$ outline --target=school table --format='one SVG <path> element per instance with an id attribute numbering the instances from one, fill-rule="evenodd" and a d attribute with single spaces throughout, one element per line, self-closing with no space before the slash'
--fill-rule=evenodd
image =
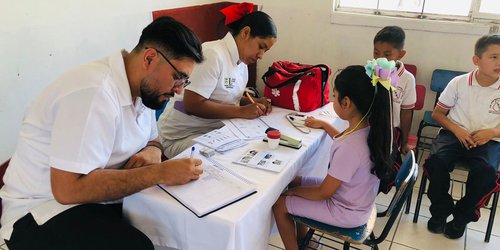
<path id="1" fill-rule="evenodd" d="M 293 111 L 274 107 L 272 113 L 262 118 L 266 123 L 286 134 L 302 139 L 303 146 L 299 150 L 280 146 L 276 150 L 281 154 L 287 154 L 289 161 L 287 165 L 280 173 L 273 172 L 237 165 L 231 162 L 242 155 L 250 148 L 268 146 L 260 140 L 250 141 L 248 145 L 231 151 L 227 153 L 213 156 L 218 162 L 255 182 L 257 193 L 243 199 L 204 217 L 199 218 L 158 187 L 154 186 L 125 198 L 123 204 L 123 213 L 130 223 L 146 234 L 157 248 L 166 247 L 185 250 L 198 249 L 231 249 L 244 250 L 267 249 L 268 241 L 274 222 L 272 214 L 272 206 L 289 182 L 298 174 L 325 176 L 328 165 L 332 140 L 322 129 L 312 129 L 311 133 L 305 134 L 296 129 L 286 120 L 285 115 Z M 321 108 L 306 114 L 331 122 L 339 129 L 345 129 L 347 124 L 336 116 L 331 103 Z"/>

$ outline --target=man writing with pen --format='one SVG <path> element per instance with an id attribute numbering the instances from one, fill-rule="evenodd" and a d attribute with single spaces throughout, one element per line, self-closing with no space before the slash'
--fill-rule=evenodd
<path id="1" fill-rule="evenodd" d="M 264 98 L 250 98 L 244 93 L 248 78 L 248 71 L 247 64 L 254 63 L 261 58 L 275 44 L 277 37 L 277 32 L 273 20 L 265 12 L 253 11 L 253 4 L 243 3 L 238 5 L 234 5 L 222 10 L 226 17 L 226 24 L 231 30 L 223 39 L 207 42 L 202 45 L 205 61 L 195 68 L 190 77 L 192 83 L 186 87 L 182 95 L 176 95 L 168 104 L 158 122 L 158 129 L 165 156 L 172 158 L 194 144 L 193 139 L 210 131 L 223 127 L 222 119 L 240 118 L 253 119 L 271 112 L 271 104 Z"/>
<path id="2" fill-rule="evenodd" d="M 181 92 L 195 66 L 203 60 L 200 42 L 194 33 L 182 24 L 169 17 L 162 17 L 154 21 L 144 29 L 136 47 L 131 51 L 122 50 L 102 59 L 73 68 L 60 76 L 35 98 L 25 113 L 16 150 L 4 177 L 5 186 L 0 191 L 3 207 L 0 235 L 11 249 L 155 249 L 149 238 L 123 219 L 120 202 L 122 198 L 157 184 L 178 185 L 198 179 L 202 172 L 200 159 L 184 158 L 160 162 L 162 148 L 158 140 L 154 111 L 162 106 L 174 92 Z"/>

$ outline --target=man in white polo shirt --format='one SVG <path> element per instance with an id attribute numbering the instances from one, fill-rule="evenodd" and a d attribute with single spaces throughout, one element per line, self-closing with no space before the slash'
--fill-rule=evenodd
<path id="1" fill-rule="evenodd" d="M 487 196 L 500 188 L 497 184 L 497 174 L 500 156 L 500 35 L 482 36 L 476 43 L 473 61 L 477 68 L 471 72 L 452 79 L 441 95 L 432 116 L 443 128 L 433 143 L 431 153 L 424 166 L 428 172 L 430 181 L 428 195 L 431 202 L 430 211 L 432 216 L 428 223 L 428 230 L 434 233 L 443 233 L 447 238 L 456 239 L 462 237 L 468 222 L 479 220 L 479 209 L 483 206 Z M 449 172 L 453 171 L 454 165 L 458 161 L 465 161 L 469 168 L 466 193 L 455 205 L 451 196 L 448 192 L 450 184 L 450 177 Z M 447 217 L 453 213 L 453 220 L 446 224 Z"/>
<path id="2" fill-rule="evenodd" d="M 191 30 L 173 19 L 166 17 L 155 20 L 143 30 L 138 44 L 130 53 L 123 50 L 103 59 L 71 69 L 50 84 L 31 104 L 25 113 L 16 150 L 4 178 L 5 185 L 0 192 L 3 208 L 0 234 L 10 249 L 153 249 L 151 241 L 142 233 L 124 221 L 121 216 L 121 206 L 117 205 L 123 197 L 159 183 L 170 185 L 182 184 L 197 179 L 201 171 L 199 159 L 183 159 L 161 162 L 162 147 L 159 142 L 153 109 L 161 108 L 164 102 L 183 89 L 195 65 L 203 60 L 200 42 Z"/>

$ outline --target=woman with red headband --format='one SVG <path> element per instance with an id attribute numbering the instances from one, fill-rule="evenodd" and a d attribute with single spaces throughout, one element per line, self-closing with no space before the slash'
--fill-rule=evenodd
<path id="1" fill-rule="evenodd" d="M 184 89 L 183 95 L 177 95 L 168 104 L 158 122 L 158 128 L 165 155 L 170 159 L 195 143 L 191 139 L 223 126 L 221 119 L 240 118 L 252 119 L 271 113 L 271 105 L 263 98 L 251 99 L 243 96 L 248 80 L 248 70 L 247 65 L 255 62 L 263 57 L 264 53 L 268 51 L 277 40 L 277 30 L 271 17 L 262 11 L 254 11 L 254 5 L 249 3 L 243 3 L 225 8 L 221 11 L 226 17 L 226 24 L 231 30 L 223 39 L 203 43 L 202 47 L 205 61 L 197 66 L 190 77 L 192 83 Z"/>

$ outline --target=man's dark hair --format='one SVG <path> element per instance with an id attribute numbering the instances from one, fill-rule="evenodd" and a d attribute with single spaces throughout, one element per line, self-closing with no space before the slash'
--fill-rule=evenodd
<path id="1" fill-rule="evenodd" d="M 500 35 L 496 34 L 498 35 L 485 35 L 478 39 L 475 45 L 475 50 L 474 52 L 476 56 L 481 57 L 482 55 L 486 50 L 489 45 L 500 45 Z"/>
<path id="2" fill-rule="evenodd" d="M 378 42 L 387 43 L 391 44 L 396 48 L 401 51 L 404 47 L 405 39 L 405 33 L 403 29 L 401 27 L 397 26 L 387 26 L 382 29 L 376 34 L 373 42 L 374 44 Z"/>
<path id="3" fill-rule="evenodd" d="M 148 47 L 153 47 L 160 50 L 165 53 L 167 57 L 174 59 L 191 58 L 197 63 L 203 62 L 203 56 L 200 41 L 193 31 L 188 28 L 183 24 L 168 16 L 164 16 L 157 19 L 147 26 L 143 30 L 138 43 L 134 50 L 139 50 Z"/>

